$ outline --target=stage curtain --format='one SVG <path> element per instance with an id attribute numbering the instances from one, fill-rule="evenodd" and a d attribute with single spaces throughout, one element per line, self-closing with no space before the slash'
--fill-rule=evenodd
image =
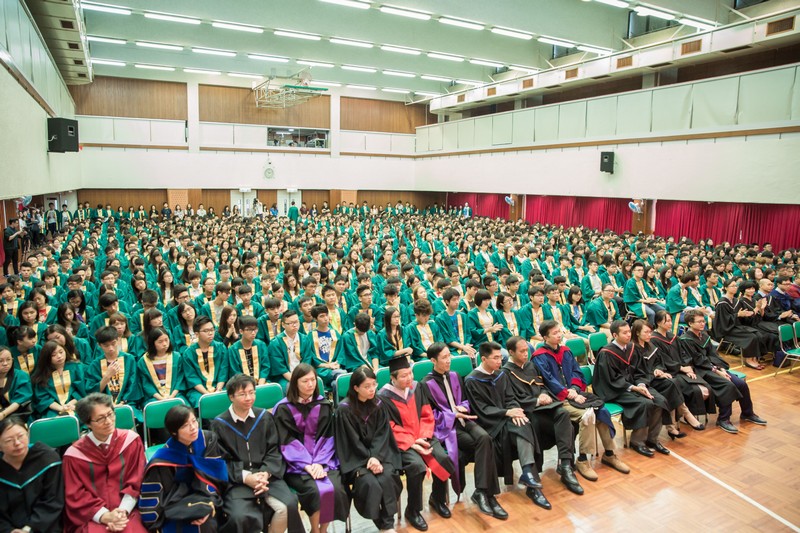
<path id="1" fill-rule="evenodd" d="M 505 203 L 504 194 L 476 193 L 448 193 L 447 198 L 447 206 L 454 206 L 463 207 L 464 203 L 468 203 L 472 207 L 474 216 L 478 216 L 494 218 L 500 218 L 507 219 L 509 214 L 509 205 Z"/>
<path id="2" fill-rule="evenodd" d="M 528 195 L 526 199 L 526 220 L 532 224 L 536 223 L 562 225 L 566 227 L 583 226 L 594 229 L 603 230 L 609 229 L 615 232 L 621 233 L 630 230 L 632 215 L 627 206 L 629 200 L 624 198 L 565 197 L 561 196 L 542 196 Z"/>

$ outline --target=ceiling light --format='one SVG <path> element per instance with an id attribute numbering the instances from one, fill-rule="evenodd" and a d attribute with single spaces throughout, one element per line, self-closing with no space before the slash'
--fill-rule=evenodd
<path id="1" fill-rule="evenodd" d="M 515 38 L 526 40 L 531 40 L 533 37 L 533 35 L 525 32 L 498 27 L 491 28 L 492 33 Z"/>
<path id="2" fill-rule="evenodd" d="M 448 54 L 444 54 L 436 52 L 430 52 L 426 55 L 431 58 L 439 59 L 456 62 L 463 62 L 464 58 L 462 57 Z"/>
<path id="3" fill-rule="evenodd" d="M 612 50 L 599 48 L 585 45 L 577 45 L 577 49 L 584 52 L 592 53 L 600 55 L 607 55 L 612 53 Z"/>
<path id="4" fill-rule="evenodd" d="M 347 85 L 346 87 L 351 89 L 364 90 L 374 91 L 378 89 L 376 87 L 360 85 Z"/>
<path id="5" fill-rule="evenodd" d="M 446 17 L 441 17 L 437 20 L 441 23 L 454 26 L 475 30 L 484 30 L 484 25 L 478 23 L 457 19 Z"/>
<path id="6" fill-rule="evenodd" d="M 221 71 L 217 71 L 198 69 L 185 68 L 182 70 L 186 73 L 196 74 L 209 75 L 221 75 Z"/>
<path id="7" fill-rule="evenodd" d="M 179 51 L 183 50 L 183 46 L 165 44 L 146 42 L 140 41 L 136 41 L 136 45 L 141 47 L 150 48 L 170 50 L 175 51 Z"/>
<path id="8" fill-rule="evenodd" d="M 263 28 L 253 26 L 231 23 L 214 21 L 212 23 L 212 27 L 223 29 L 227 29 L 246 32 L 262 34 L 264 32 Z"/>
<path id="9" fill-rule="evenodd" d="M 454 81 L 456 82 L 454 83 L 459 84 L 477 86 L 483 85 L 484 83 L 480 81 L 470 80 L 458 79 Z"/>
<path id="10" fill-rule="evenodd" d="M 413 94 L 428 97 L 438 97 L 442 95 L 438 93 L 437 93 L 418 91 L 417 91 Z"/>
<path id="11" fill-rule="evenodd" d="M 323 2 L 331 4 L 341 5 L 341 6 L 357 8 L 362 9 L 368 9 L 372 6 L 368 3 L 356 0 L 320 0 Z"/>
<path id="12" fill-rule="evenodd" d="M 98 4 L 85 2 L 81 2 L 81 7 L 85 10 L 104 12 L 108 13 L 124 15 L 131 15 L 132 11 L 128 9 L 116 6 L 102 4 Z"/>
<path id="13" fill-rule="evenodd" d="M 284 63 L 288 63 L 290 59 L 276 56 L 270 56 L 255 54 L 248 54 L 247 57 L 251 59 L 263 61 L 275 62 Z"/>
<path id="14" fill-rule="evenodd" d="M 134 64 L 135 68 L 154 70 L 167 71 L 175 71 L 174 67 L 156 65 L 138 64 Z"/>
<path id="15" fill-rule="evenodd" d="M 237 53 L 233 51 L 213 49 L 201 48 L 192 48 L 192 51 L 196 53 L 208 55 L 212 55 L 228 57 L 235 57 Z"/>
<path id="16" fill-rule="evenodd" d="M 419 50 L 388 45 L 382 45 L 380 50 L 405 54 L 410 55 L 414 55 L 416 56 L 421 55 L 421 51 Z"/>
<path id="17" fill-rule="evenodd" d="M 393 7 L 383 5 L 380 9 L 381 12 L 389 14 L 397 15 L 420 20 L 430 20 L 431 16 L 426 13 Z"/>
<path id="18" fill-rule="evenodd" d="M 428 75 L 422 75 L 421 78 L 425 80 L 433 81 L 450 83 L 452 80 L 452 78 L 447 78 L 438 76 Z"/>
<path id="19" fill-rule="evenodd" d="M 628 3 L 620 0 L 594 0 L 597 2 L 609 5 L 620 8 L 628 8 L 630 7 Z"/>
<path id="20" fill-rule="evenodd" d="M 385 70 L 384 69 L 383 74 L 391 76 L 407 78 L 414 78 L 415 74 L 407 72 L 393 71 L 389 70 Z"/>
<path id="21" fill-rule="evenodd" d="M 676 17 L 674 15 L 661 11 L 641 6 L 634 7 L 634 10 L 639 16 L 651 16 L 659 18 L 666 20 L 672 20 Z"/>
<path id="22" fill-rule="evenodd" d="M 288 37 L 307 40 L 320 41 L 322 37 L 315 35 L 290 31 L 279 30 L 275 30 L 274 34 L 278 36 Z"/>
<path id="23" fill-rule="evenodd" d="M 356 66 L 352 65 L 342 65 L 341 68 L 345 70 L 352 71 L 370 73 L 376 73 L 377 69 L 369 67 Z"/>
<path id="24" fill-rule="evenodd" d="M 120 66 L 126 66 L 126 62 L 117 61 L 113 60 L 99 59 L 91 58 L 91 65 L 97 65 Z"/>
<path id="25" fill-rule="evenodd" d="M 691 26 L 701 30 L 709 30 L 714 29 L 715 26 L 713 24 L 702 22 L 684 17 L 678 20 L 678 23 L 684 25 Z"/>
<path id="26" fill-rule="evenodd" d="M 150 13 L 148 12 L 144 14 L 145 18 L 166 21 L 174 22 L 197 25 L 201 24 L 200 20 L 195 18 L 191 18 L 179 16 L 156 13 Z"/>
<path id="27" fill-rule="evenodd" d="M 487 66 L 496 68 L 500 68 L 503 67 L 503 64 L 491 61 L 479 59 L 471 59 L 468 61 L 472 64 L 477 65 Z"/>
<path id="28" fill-rule="evenodd" d="M 92 36 L 87 36 L 87 41 L 114 44 L 126 44 L 127 41 L 120 39 Z"/>
<path id="29" fill-rule="evenodd" d="M 403 89 L 387 88 L 383 88 L 382 91 L 384 92 L 400 94 L 408 94 L 412 91 Z"/>
<path id="30" fill-rule="evenodd" d="M 262 79 L 263 77 L 264 76 L 242 73 L 238 73 L 230 72 L 229 71 L 228 76 L 240 78 L 257 79 Z"/>
<path id="31" fill-rule="evenodd" d="M 322 62 L 307 60 L 297 60 L 297 63 L 303 65 L 315 67 L 329 68 L 333 68 L 334 64 L 330 63 Z"/>
<path id="32" fill-rule="evenodd" d="M 367 42 L 350 40 L 348 39 L 343 39 L 335 37 L 330 38 L 330 42 L 336 44 L 365 48 L 373 48 L 374 44 Z"/>
<path id="33" fill-rule="evenodd" d="M 310 86 L 324 86 L 337 87 L 341 87 L 341 83 L 324 81 L 314 80 L 310 81 Z"/>
<path id="34" fill-rule="evenodd" d="M 509 70 L 514 71 L 528 73 L 535 73 L 539 71 L 541 69 L 530 67 L 515 65 L 510 65 L 508 68 Z"/>
<path id="35" fill-rule="evenodd" d="M 567 48 L 571 48 L 575 47 L 575 44 L 570 42 L 560 40 L 547 37 L 539 37 L 537 41 L 544 43 Z"/>

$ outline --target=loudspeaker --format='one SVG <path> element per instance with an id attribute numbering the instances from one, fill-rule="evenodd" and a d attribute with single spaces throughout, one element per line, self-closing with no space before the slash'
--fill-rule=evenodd
<path id="1" fill-rule="evenodd" d="M 601 152 L 601 160 L 600 169 L 601 171 L 613 174 L 614 172 L 614 160 L 615 152 Z"/>
<path id="2" fill-rule="evenodd" d="M 78 122 L 74 120 L 62 118 L 48 118 L 48 152 L 79 152 L 78 127 Z"/>

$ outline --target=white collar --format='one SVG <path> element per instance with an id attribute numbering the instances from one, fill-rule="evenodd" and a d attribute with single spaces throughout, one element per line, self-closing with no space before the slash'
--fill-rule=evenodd
<path id="1" fill-rule="evenodd" d="M 229 412 L 233 421 L 236 422 L 245 422 L 249 418 L 255 418 L 255 415 L 251 407 L 247 414 L 244 418 L 239 417 L 234 410 L 232 404 L 229 408 Z"/>
<path id="2" fill-rule="evenodd" d="M 87 434 L 88 438 L 97 446 L 99 447 L 100 445 L 105 444 L 110 445 L 113 437 L 113 433 L 104 441 L 100 441 L 90 430 Z"/>

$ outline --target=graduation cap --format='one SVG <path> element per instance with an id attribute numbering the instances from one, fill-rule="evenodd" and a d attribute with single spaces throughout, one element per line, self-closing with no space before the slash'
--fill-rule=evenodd
<path id="1" fill-rule="evenodd" d="M 411 367 L 407 356 L 402 355 L 392 357 L 389 361 L 389 365 L 390 373 L 396 372 L 402 369 L 406 369 Z"/>

